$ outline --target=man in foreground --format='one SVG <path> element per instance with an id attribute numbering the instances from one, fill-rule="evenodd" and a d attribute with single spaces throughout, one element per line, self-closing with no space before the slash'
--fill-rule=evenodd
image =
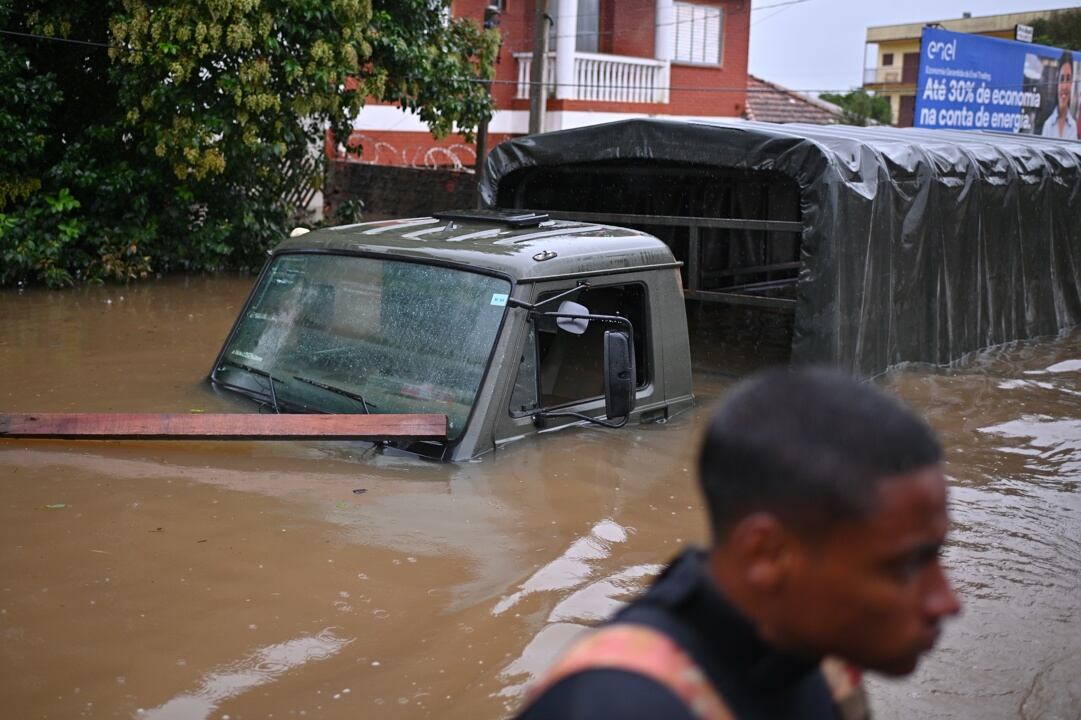
<path id="1" fill-rule="evenodd" d="M 941 448 L 929 428 L 909 410 L 880 390 L 827 370 L 767 370 L 736 387 L 712 417 L 700 452 L 699 470 L 714 537 L 709 551 L 688 550 L 674 561 L 644 594 L 603 627 L 586 635 L 542 678 L 520 718 L 657 718 L 722 720 L 728 718 L 856 718 L 868 715 L 858 678 L 860 668 L 897 676 L 913 672 L 921 655 L 933 647 L 944 619 L 959 612 L 960 604 L 938 560 L 947 532 L 946 482 L 941 465 Z"/>

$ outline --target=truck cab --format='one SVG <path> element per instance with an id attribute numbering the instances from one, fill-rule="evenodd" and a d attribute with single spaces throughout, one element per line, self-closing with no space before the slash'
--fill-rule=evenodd
<path id="1" fill-rule="evenodd" d="M 614 426 L 664 419 L 693 404 L 686 318 L 678 263 L 661 240 L 640 231 L 582 222 L 562 221 L 526 211 L 463 211 L 430 217 L 368 222 L 319 230 L 290 238 L 275 248 L 216 360 L 210 379 L 215 387 L 243 395 L 278 412 L 323 413 L 437 413 L 447 416 L 446 440 L 383 443 L 424 456 L 455 462 L 475 458 L 513 441 L 578 424 Z"/>

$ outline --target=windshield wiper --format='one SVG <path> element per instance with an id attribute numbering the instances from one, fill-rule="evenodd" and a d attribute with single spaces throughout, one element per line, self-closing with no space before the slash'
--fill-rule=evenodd
<path id="1" fill-rule="evenodd" d="M 274 386 L 275 382 L 282 383 L 285 382 L 276 378 L 269 372 L 228 358 L 223 358 L 223 362 L 234 366 L 244 370 L 252 374 L 266 378 L 268 380 L 269 392 L 272 407 L 276 414 L 280 414 L 280 408 L 278 403 Z"/>
<path id="2" fill-rule="evenodd" d="M 327 391 L 359 402 L 364 410 L 365 414 L 372 414 L 368 406 L 378 408 L 376 404 L 367 402 L 360 394 L 353 392 L 318 381 L 303 377 L 294 375 L 293 378 L 298 381 L 323 389 Z"/>

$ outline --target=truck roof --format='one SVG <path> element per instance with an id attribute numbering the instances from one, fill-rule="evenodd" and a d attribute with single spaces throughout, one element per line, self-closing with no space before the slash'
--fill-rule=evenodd
<path id="1" fill-rule="evenodd" d="M 541 214 L 526 226 L 494 213 L 479 218 L 483 213 L 464 212 L 428 217 L 374 221 L 317 230 L 286 240 L 276 247 L 273 254 L 292 252 L 330 252 L 385 255 L 408 259 L 446 263 L 505 275 L 518 282 L 530 282 L 548 278 L 633 270 L 678 265 L 668 247 L 652 235 L 631 229 L 597 224 L 549 219 Z"/>

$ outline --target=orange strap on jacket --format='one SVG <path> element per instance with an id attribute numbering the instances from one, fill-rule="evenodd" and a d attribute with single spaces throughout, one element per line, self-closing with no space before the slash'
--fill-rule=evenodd
<path id="1" fill-rule="evenodd" d="M 667 636 L 646 626 L 629 624 L 607 625 L 590 633 L 568 651 L 531 691 L 531 699 L 538 697 L 546 690 L 568 676 L 589 670 L 611 669 L 635 673 L 657 682 L 674 694 L 701 720 L 734 720 L 734 715 L 691 658 Z"/>
<path id="2" fill-rule="evenodd" d="M 821 670 L 837 706 L 842 720 L 870 720 L 870 708 L 862 681 L 862 671 L 851 664 L 834 657 L 826 657 L 821 664 Z"/>
<path id="3" fill-rule="evenodd" d="M 590 670 L 619 670 L 641 675 L 665 687 L 690 709 L 695 716 L 704 720 L 735 720 L 735 715 L 688 654 L 666 635 L 647 626 L 632 624 L 612 624 L 591 632 L 573 646 L 530 691 L 529 700 L 534 700 L 561 680 L 572 675 Z M 822 671 L 843 720 L 868 720 L 870 716 L 859 669 L 835 658 L 826 658 L 822 664 Z"/>

